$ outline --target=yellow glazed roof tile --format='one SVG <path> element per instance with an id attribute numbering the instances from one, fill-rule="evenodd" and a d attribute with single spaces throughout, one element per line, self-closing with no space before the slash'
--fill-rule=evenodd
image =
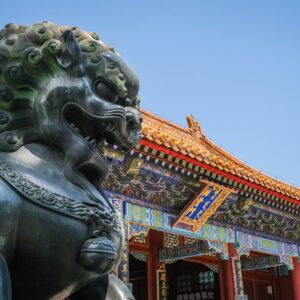
<path id="1" fill-rule="evenodd" d="M 191 158 L 195 159 L 210 166 L 232 175 L 239 177 L 245 180 L 256 184 L 271 191 L 286 195 L 294 199 L 300 200 L 300 189 L 279 181 L 245 164 L 219 147 L 207 138 L 205 136 L 202 131 L 199 123 L 194 120 L 192 116 L 187 116 L 189 128 L 183 128 L 149 112 L 142 110 L 144 122 L 142 130 L 144 139 L 151 141 L 158 145 L 162 145 L 167 148 Z"/>

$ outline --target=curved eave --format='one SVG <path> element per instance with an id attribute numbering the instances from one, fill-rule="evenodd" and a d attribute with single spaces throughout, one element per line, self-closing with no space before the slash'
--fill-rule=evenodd
<path id="1" fill-rule="evenodd" d="M 294 187 L 273 178 L 245 164 L 225 151 L 208 139 L 202 134 L 201 129 L 197 134 L 190 128 L 183 128 L 151 113 L 147 111 L 142 110 L 143 116 L 143 139 L 163 148 L 159 150 L 164 149 L 185 157 L 187 161 L 198 163 L 214 170 L 218 173 L 226 174 L 228 178 L 239 181 L 251 187 L 260 189 L 262 191 L 299 205 L 300 203 L 300 189 Z"/>

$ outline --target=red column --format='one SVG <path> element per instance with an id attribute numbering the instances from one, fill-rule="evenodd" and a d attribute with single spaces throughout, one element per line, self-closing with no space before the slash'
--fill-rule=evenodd
<path id="1" fill-rule="evenodd" d="M 160 266 L 159 257 L 159 251 L 162 247 L 163 241 L 161 232 L 156 231 L 152 230 L 149 230 L 149 253 L 147 259 L 147 265 L 148 287 L 148 300 L 156 300 L 156 270 L 158 270 Z"/>
<path id="2" fill-rule="evenodd" d="M 226 300 L 226 291 L 225 274 L 224 276 L 225 268 L 225 261 L 222 261 L 221 259 L 219 266 L 219 277 L 220 293 L 220 299 L 222 300 Z"/>
<path id="3" fill-rule="evenodd" d="M 297 257 L 293 257 L 293 261 L 294 269 L 295 270 L 291 271 L 292 282 L 294 295 L 294 299 L 296 300 L 300 300 L 300 264 Z"/>
<path id="4" fill-rule="evenodd" d="M 228 244 L 229 260 L 223 261 L 222 264 L 222 269 L 223 267 L 222 273 L 222 277 L 224 277 L 219 279 L 224 282 L 225 288 L 225 299 L 221 299 L 224 300 L 233 300 L 235 297 L 234 278 L 234 277 L 231 258 L 235 256 L 236 252 L 235 248 L 234 248 L 233 244 Z"/>

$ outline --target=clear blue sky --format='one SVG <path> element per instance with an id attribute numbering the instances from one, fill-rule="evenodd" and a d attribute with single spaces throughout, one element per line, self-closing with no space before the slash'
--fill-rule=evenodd
<path id="1" fill-rule="evenodd" d="M 19 1 L 1 1 L 0 23 L 1 27 L 10 22 L 28 25 L 45 19 L 60 24 L 75 25 L 89 31 L 96 31 L 105 42 L 114 46 L 121 54 L 138 72 L 141 82 L 142 107 L 186 127 L 185 116 L 191 113 L 199 120 L 206 135 L 216 143 L 240 159 L 268 174 L 299 186 L 300 182 L 300 54 L 300 1 L 141 1 L 61 0 Z"/>

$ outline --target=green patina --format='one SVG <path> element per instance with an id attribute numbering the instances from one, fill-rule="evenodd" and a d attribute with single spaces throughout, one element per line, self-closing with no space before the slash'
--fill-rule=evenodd
<path id="1" fill-rule="evenodd" d="M 35 102 L 43 89 L 51 79 L 65 74 L 65 69 L 61 64 L 60 59 L 60 55 L 64 48 L 64 44 L 62 40 L 62 33 L 67 30 L 72 30 L 80 46 L 84 60 L 95 67 L 95 75 L 100 78 L 104 78 L 114 86 L 120 96 L 123 97 L 127 94 L 127 89 L 125 85 L 125 77 L 118 66 L 114 63 L 106 60 L 100 55 L 106 51 L 115 52 L 113 48 L 103 43 L 95 33 L 89 33 L 82 30 L 77 27 L 63 26 L 59 26 L 47 21 L 29 26 L 25 26 L 13 24 L 8 24 L 0 33 L 0 149 L 3 151 L 14 151 L 22 145 L 23 145 L 24 133 L 23 127 L 35 127 L 34 109 Z M 8 139 L 13 136 L 13 140 Z"/>

